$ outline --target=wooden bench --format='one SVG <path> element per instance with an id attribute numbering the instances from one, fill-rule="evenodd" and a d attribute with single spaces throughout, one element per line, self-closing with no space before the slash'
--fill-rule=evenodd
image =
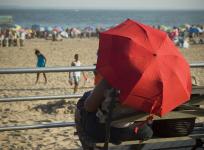
<path id="1" fill-rule="evenodd" d="M 193 89 L 191 98 L 189 102 L 179 107 L 173 111 L 162 117 L 161 118 L 156 116 L 153 120 L 161 120 L 178 119 L 191 118 L 204 117 L 204 108 L 200 107 L 200 105 L 204 105 L 204 86 L 193 86 Z M 197 123 L 193 131 L 190 135 L 186 136 L 178 137 L 173 137 L 165 138 L 153 137 L 153 138 L 146 141 L 143 141 L 142 144 L 152 144 L 159 143 L 172 142 L 185 141 L 194 139 L 196 141 L 194 145 L 192 145 L 194 149 L 197 147 L 204 146 L 203 140 L 204 138 L 204 122 L 200 123 Z M 136 113 L 129 114 L 126 116 L 115 118 L 114 117 L 112 122 L 116 123 L 132 121 L 145 121 L 148 115 L 147 113 L 138 112 L 134 112 Z M 134 141 L 125 141 L 120 144 L 120 146 L 123 145 L 142 145 L 136 140 Z M 96 143 L 97 148 L 98 147 L 103 147 L 104 143 Z M 112 147 L 119 146 L 110 143 L 109 145 L 110 149 Z M 169 146 L 172 147 L 172 145 Z"/>
<path id="2" fill-rule="evenodd" d="M 178 137 L 172 137 L 164 138 L 154 137 L 151 139 L 144 141 L 141 143 L 137 140 L 133 141 L 125 141 L 123 142 L 119 145 L 115 145 L 111 143 L 109 144 L 109 148 L 115 147 L 118 146 L 125 146 L 132 145 L 149 144 L 155 144 L 169 142 L 183 142 L 191 140 L 195 140 L 197 142 L 193 143 L 192 141 L 192 145 L 188 145 L 193 147 L 194 145 L 196 148 L 196 144 L 199 144 L 200 140 L 201 140 L 203 143 L 202 138 L 204 138 L 204 126 L 200 127 L 199 128 L 196 124 L 195 127 L 193 131 L 190 135 L 186 136 Z M 98 148 L 103 147 L 104 143 L 97 143 L 96 145 Z M 175 148 L 172 144 L 171 147 L 171 148 Z"/>

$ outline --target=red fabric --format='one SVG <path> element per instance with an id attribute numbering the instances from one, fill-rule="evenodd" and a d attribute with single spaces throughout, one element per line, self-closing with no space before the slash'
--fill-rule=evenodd
<path id="1" fill-rule="evenodd" d="M 170 39 L 173 40 L 174 40 L 174 39 L 176 35 L 176 33 L 175 32 L 171 32 L 169 35 Z"/>
<path id="2" fill-rule="evenodd" d="M 104 32 L 100 33 L 99 39 L 99 47 L 97 65 L 96 67 L 100 74 L 115 88 L 120 90 L 120 94 L 119 97 L 122 104 L 129 106 L 142 111 L 147 112 L 161 116 L 172 110 L 183 103 L 190 99 L 191 91 L 191 84 L 190 69 L 189 65 L 165 32 L 158 30 L 129 19 L 117 26 Z"/>
<path id="3" fill-rule="evenodd" d="M 94 80 L 94 85 L 96 85 L 104 78 L 98 73 L 96 73 Z"/>

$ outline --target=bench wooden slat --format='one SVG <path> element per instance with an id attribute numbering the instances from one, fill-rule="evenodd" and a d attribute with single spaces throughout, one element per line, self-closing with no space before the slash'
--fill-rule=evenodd
<path id="1" fill-rule="evenodd" d="M 193 86 L 193 89 L 192 94 L 196 95 L 186 104 L 181 107 L 180 107 L 175 111 L 173 111 L 162 117 L 155 116 L 154 119 L 155 120 L 172 119 L 193 118 L 200 117 L 204 117 L 204 109 L 202 108 L 196 107 L 192 105 L 204 105 L 204 86 Z M 195 130 L 190 135 L 181 137 L 176 137 L 162 138 L 154 137 L 151 139 L 143 142 L 142 144 L 150 144 L 166 142 L 183 141 L 191 140 L 194 138 L 204 138 L 204 127 L 200 127 L 198 128 L 194 128 Z M 113 123 L 115 124 L 123 122 L 140 121 L 145 121 L 149 114 L 147 113 L 140 112 L 136 112 L 129 115 L 123 116 L 123 118 L 113 118 L 112 124 Z M 123 146 L 128 145 L 135 145 L 140 144 L 140 141 L 136 140 L 134 141 L 125 141 L 120 144 L 121 145 Z M 97 143 L 96 145 L 100 147 L 103 147 L 104 143 Z M 109 146 L 110 147 L 117 146 L 115 145 L 110 143 Z"/>
<path id="2" fill-rule="evenodd" d="M 204 105 L 204 95 L 199 95 L 201 96 L 193 97 L 188 103 L 188 104 L 193 105 Z"/>
<path id="3" fill-rule="evenodd" d="M 204 95 L 200 95 L 202 96 L 192 98 L 189 102 L 185 104 L 180 106 L 179 108 L 178 106 L 176 111 L 173 111 L 162 117 L 161 118 L 156 116 L 155 117 L 154 119 L 156 120 L 169 119 L 188 118 L 197 117 L 204 117 L 204 108 L 195 107 L 194 105 L 204 105 Z M 145 121 L 149 114 L 147 113 L 136 111 L 134 113 L 128 114 L 125 115 L 120 117 L 120 116 L 112 119 L 114 123 L 124 122 L 133 121 Z"/>
<path id="4" fill-rule="evenodd" d="M 154 119 L 155 120 L 171 119 L 186 118 L 200 117 L 204 117 L 204 111 L 203 109 L 199 110 L 200 109 L 196 110 L 187 110 L 173 111 L 162 117 L 155 116 Z M 149 114 L 147 113 L 139 112 L 135 112 L 135 113 L 130 115 L 130 116 L 122 118 L 113 118 L 113 121 L 112 121 L 115 125 L 115 123 L 126 122 L 139 121 L 143 121 L 147 119 L 145 118 L 147 118 Z"/>
<path id="5" fill-rule="evenodd" d="M 182 137 L 178 137 L 162 138 L 156 138 L 152 139 L 142 142 L 142 144 L 152 144 L 156 143 L 169 142 L 180 141 L 184 141 L 191 140 L 197 136 L 195 134 L 194 137 L 186 136 Z M 141 143 L 138 142 L 141 142 L 137 140 L 135 141 L 126 141 L 121 143 L 120 146 L 131 145 L 136 145 Z M 103 147 L 104 143 L 97 143 L 96 145 L 99 147 Z M 118 145 L 115 145 L 111 143 L 110 142 L 109 147 L 114 147 Z M 203 138 L 204 136 L 204 134 L 199 134 L 198 136 Z"/>
<path id="6" fill-rule="evenodd" d="M 181 137 L 175 137 L 163 138 L 153 137 L 153 138 L 146 141 L 143 141 L 142 144 L 151 144 L 158 143 L 167 142 L 182 141 L 190 140 L 200 138 L 204 138 L 204 128 L 202 128 L 197 132 L 196 130 L 195 132 L 193 131 L 190 135 Z M 129 145 L 135 145 L 140 144 L 138 140 L 134 140 L 136 141 L 125 141 L 120 144 L 120 146 Z M 97 143 L 96 145 L 100 147 L 103 147 L 104 143 Z M 118 146 L 110 143 L 109 146 L 109 147 L 113 147 Z"/>
<path id="7" fill-rule="evenodd" d="M 204 86 L 193 86 L 192 89 L 192 94 L 204 94 Z"/>

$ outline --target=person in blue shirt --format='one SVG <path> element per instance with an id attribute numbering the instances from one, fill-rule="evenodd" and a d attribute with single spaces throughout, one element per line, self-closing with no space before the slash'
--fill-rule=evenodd
<path id="1" fill-rule="evenodd" d="M 44 55 L 37 49 L 35 49 L 35 54 L 37 57 L 37 65 L 35 66 L 40 67 L 45 67 L 46 63 L 46 59 Z M 45 73 L 43 71 L 43 75 L 45 80 L 45 85 L 47 82 L 47 78 Z M 37 84 L 37 81 L 38 83 L 40 73 L 37 73 L 37 76 L 35 84 Z"/>

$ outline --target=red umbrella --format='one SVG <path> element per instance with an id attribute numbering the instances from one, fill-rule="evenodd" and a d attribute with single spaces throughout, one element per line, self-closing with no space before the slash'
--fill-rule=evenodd
<path id="1" fill-rule="evenodd" d="M 120 90 L 120 94 L 119 97 L 122 104 L 132 107 L 138 110 L 162 116 L 190 99 L 191 91 L 191 83 L 190 68 L 187 62 L 165 32 L 158 30 L 146 25 L 145 25 L 129 19 L 117 26 L 104 32 L 100 33 L 99 47 L 97 65 L 97 69 L 104 78 L 115 88 Z"/>

